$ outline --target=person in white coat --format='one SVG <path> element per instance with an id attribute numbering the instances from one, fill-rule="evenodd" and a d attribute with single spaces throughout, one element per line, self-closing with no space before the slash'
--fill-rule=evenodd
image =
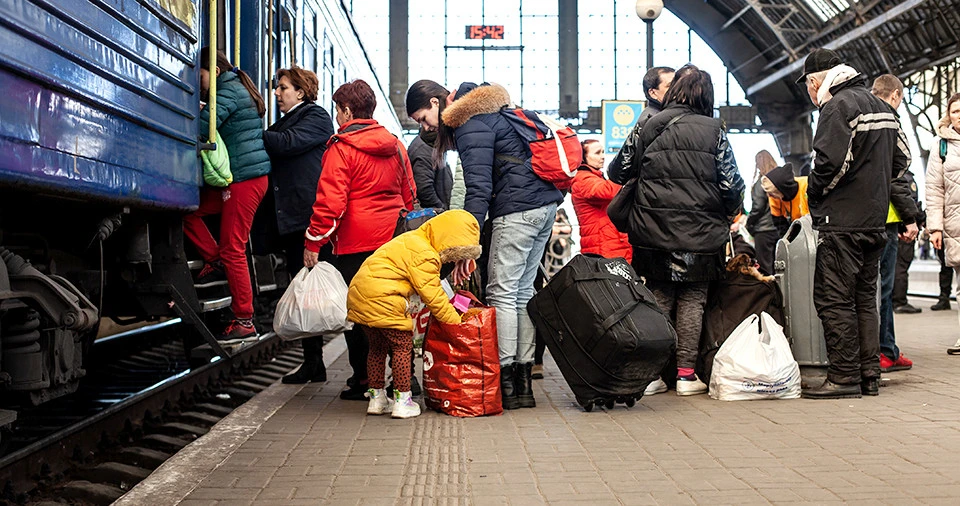
<path id="1" fill-rule="evenodd" d="M 955 93 L 947 102 L 947 115 L 939 122 L 937 130 L 938 137 L 931 150 L 926 175 L 927 224 L 931 237 L 931 243 L 938 249 L 944 248 L 946 265 L 954 268 L 955 273 L 960 273 L 960 93 Z M 947 351 L 949 355 L 960 354 L 960 338 Z M 960 297 L 960 283 L 956 290 Z"/>

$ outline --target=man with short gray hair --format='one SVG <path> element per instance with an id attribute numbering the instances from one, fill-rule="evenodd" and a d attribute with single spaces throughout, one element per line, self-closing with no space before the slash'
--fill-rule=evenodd
<path id="1" fill-rule="evenodd" d="M 819 231 L 814 284 L 814 302 L 823 327 L 830 364 L 826 381 L 820 386 L 803 390 L 802 395 L 807 398 L 830 399 L 878 395 L 880 371 L 879 328 L 877 298 L 879 260 L 886 242 L 885 225 L 890 198 L 891 180 L 902 175 L 908 162 L 898 144 L 899 123 L 890 106 L 867 91 L 865 77 L 842 61 L 836 52 L 826 49 L 815 49 L 807 57 L 798 83 L 805 83 L 812 102 L 821 109 L 814 140 L 815 160 L 808 181 L 808 201 L 815 228 Z"/>

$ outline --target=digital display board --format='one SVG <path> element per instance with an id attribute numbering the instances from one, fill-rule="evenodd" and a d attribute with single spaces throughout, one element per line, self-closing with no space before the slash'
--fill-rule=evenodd
<path id="1" fill-rule="evenodd" d="M 502 40 L 504 36 L 504 25 L 467 25 L 465 32 L 466 39 L 473 40 L 489 39 L 498 40 Z"/>

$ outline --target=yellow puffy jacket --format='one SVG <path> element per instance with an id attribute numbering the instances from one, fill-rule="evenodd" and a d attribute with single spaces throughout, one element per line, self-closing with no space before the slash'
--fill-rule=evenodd
<path id="1" fill-rule="evenodd" d="M 452 324 L 460 323 L 460 317 L 442 289 L 439 275 L 442 264 L 467 259 L 477 259 L 480 254 L 480 230 L 476 219 L 468 212 L 461 210 L 450 210 L 432 218 L 417 229 L 398 236 L 377 249 L 362 265 L 350 284 L 347 298 L 348 320 L 371 327 L 412 331 L 412 316 L 409 312 L 409 299 L 415 292 L 439 321 Z"/>

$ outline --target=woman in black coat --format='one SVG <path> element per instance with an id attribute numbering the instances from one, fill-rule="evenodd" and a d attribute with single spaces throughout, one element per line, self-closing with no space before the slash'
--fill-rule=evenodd
<path id="1" fill-rule="evenodd" d="M 304 233 L 309 225 L 321 170 L 321 162 L 328 141 L 333 133 L 333 125 L 329 113 L 313 102 L 317 99 L 318 79 L 314 72 L 296 67 L 279 70 L 277 87 L 274 93 L 279 108 L 283 116 L 263 133 L 264 145 L 274 168 L 270 175 L 270 189 L 261 208 L 265 212 L 274 214 L 278 246 L 285 252 L 288 273 L 294 277 L 303 267 Z M 294 384 L 327 380 L 322 355 L 323 336 L 302 339 L 304 362 L 298 371 L 283 378 L 283 383 Z M 321 259 L 333 259 L 329 244 L 321 253 Z"/>
<path id="2" fill-rule="evenodd" d="M 713 117 L 714 90 L 709 74 L 688 64 L 679 70 L 664 100 L 664 109 L 645 124 L 642 132 L 639 164 L 633 164 L 631 177 L 638 177 L 628 236 L 634 248 L 633 265 L 637 273 L 643 276 L 665 314 L 674 314 L 677 334 L 677 395 L 705 394 L 708 388 L 694 373 L 709 281 L 719 280 L 724 271 L 724 250 L 729 238 L 730 225 L 741 210 L 745 187 L 721 122 Z"/>

